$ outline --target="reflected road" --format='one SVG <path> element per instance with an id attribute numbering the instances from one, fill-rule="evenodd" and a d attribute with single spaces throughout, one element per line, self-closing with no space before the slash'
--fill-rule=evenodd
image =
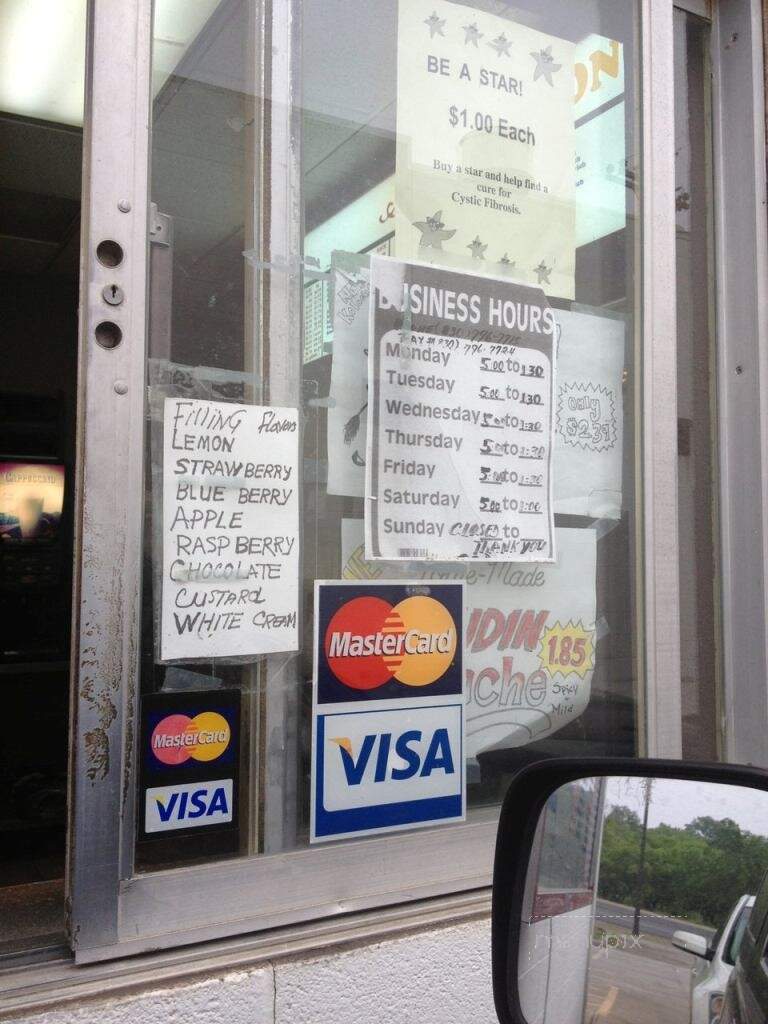
<path id="1" fill-rule="evenodd" d="M 671 946 L 671 936 L 677 929 L 684 929 L 711 938 L 713 930 L 648 913 L 641 914 L 641 934 L 638 940 L 631 937 L 634 912 L 632 908 L 598 899 L 596 910 L 596 928 L 591 954 L 587 1000 L 583 1024 L 689 1024 L 691 971 L 695 958 Z"/>
<path id="2" fill-rule="evenodd" d="M 641 912 L 641 934 L 657 936 L 671 940 L 673 933 L 677 930 L 685 930 L 702 936 L 708 940 L 714 935 L 714 929 L 646 912 Z M 598 898 L 596 905 L 596 920 L 605 926 L 616 926 L 622 929 L 632 930 L 634 915 L 634 909 L 620 904 Z"/>

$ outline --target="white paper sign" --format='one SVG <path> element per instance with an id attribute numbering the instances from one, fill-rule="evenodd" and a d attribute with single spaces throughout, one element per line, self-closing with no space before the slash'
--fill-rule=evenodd
<path id="1" fill-rule="evenodd" d="M 364 496 L 368 396 L 367 359 L 370 305 L 370 280 L 369 257 L 361 257 L 350 254 L 334 253 L 332 269 L 333 307 L 333 355 L 327 424 L 328 446 L 328 494 Z"/>
<path id="2" fill-rule="evenodd" d="M 555 310 L 555 314 L 562 331 L 558 348 L 555 423 L 554 489 L 556 513 L 615 519 L 620 518 L 622 501 L 623 393 L 622 381 L 625 359 L 625 323 L 621 317 Z"/>
<path id="3" fill-rule="evenodd" d="M 617 315 L 555 309 L 554 314 L 560 330 L 557 354 L 553 488 L 555 513 L 617 519 L 622 512 L 623 376 L 625 357 L 625 321 Z M 367 376 L 368 312 L 367 305 L 348 321 L 337 317 L 330 392 L 332 401 L 328 412 L 328 493 L 364 497 L 368 386 Z M 369 281 L 367 268 L 358 272 L 363 280 Z"/>
<path id="4" fill-rule="evenodd" d="M 554 531 L 551 497 L 551 472 L 555 318 L 541 291 L 509 282 L 375 256 L 371 261 L 371 328 L 366 476 L 366 552 L 369 558 L 504 561 L 552 561 L 554 556 Z"/>
<path id="5" fill-rule="evenodd" d="M 486 750 L 526 744 L 549 736 L 581 715 L 588 705 L 595 660 L 596 574 L 596 533 L 590 529 L 557 529 L 558 563 L 546 565 L 484 563 L 455 565 L 368 561 L 364 553 L 362 520 L 343 519 L 342 524 L 342 578 L 380 580 L 403 578 L 434 580 L 464 579 L 467 606 L 464 654 L 467 709 L 466 742 L 469 759 Z"/>
<path id="6" fill-rule="evenodd" d="M 169 397 L 164 404 L 163 525 L 163 566 L 161 628 L 161 660 L 242 656 L 291 651 L 298 649 L 298 587 L 299 565 L 298 472 L 299 431 L 297 409 L 242 405 Z"/>
<path id="7" fill-rule="evenodd" d="M 518 280 L 544 287 L 547 293 L 567 298 L 574 297 L 575 247 L 575 208 L 574 43 L 529 28 L 504 17 L 441 0 L 399 0 L 395 255 L 429 259 L 453 266 L 480 266 L 496 273 L 509 272 Z"/>

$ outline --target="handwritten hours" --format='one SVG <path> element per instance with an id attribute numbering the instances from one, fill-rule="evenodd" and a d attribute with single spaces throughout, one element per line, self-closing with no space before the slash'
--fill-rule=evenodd
<path id="1" fill-rule="evenodd" d="M 366 556 L 377 559 L 551 560 L 554 554 L 550 488 L 555 319 L 541 292 L 526 287 L 374 256 L 371 266 L 374 304 L 369 366 L 368 481 L 366 511 Z"/>

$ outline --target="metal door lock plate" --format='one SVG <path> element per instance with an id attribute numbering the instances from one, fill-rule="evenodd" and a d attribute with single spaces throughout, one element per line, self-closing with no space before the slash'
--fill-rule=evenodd
<path id="1" fill-rule="evenodd" d="M 112 284 L 110 285 L 106 285 L 102 290 L 102 296 L 105 302 L 112 306 L 119 306 L 124 300 L 124 294 L 122 289 L 117 284 Z"/>

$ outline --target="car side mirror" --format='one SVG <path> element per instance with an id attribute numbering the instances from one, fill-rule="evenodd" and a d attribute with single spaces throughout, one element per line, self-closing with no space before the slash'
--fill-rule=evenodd
<path id="1" fill-rule="evenodd" d="M 736 766 L 635 759 L 551 759 L 527 765 L 514 774 L 501 810 L 494 868 L 492 924 L 493 985 L 497 1014 L 502 1024 L 581 1024 L 585 1021 L 654 1021 L 663 1024 L 689 1024 L 696 985 L 707 982 L 694 972 L 692 956 L 709 960 L 719 954 L 711 948 L 715 932 L 728 922 L 745 895 L 756 893 L 768 865 L 768 772 Z"/>
<path id="2" fill-rule="evenodd" d="M 705 938 L 701 935 L 681 930 L 676 930 L 672 936 L 672 945 L 683 951 L 708 960 L 712 960 L 712 953 Z"/>

